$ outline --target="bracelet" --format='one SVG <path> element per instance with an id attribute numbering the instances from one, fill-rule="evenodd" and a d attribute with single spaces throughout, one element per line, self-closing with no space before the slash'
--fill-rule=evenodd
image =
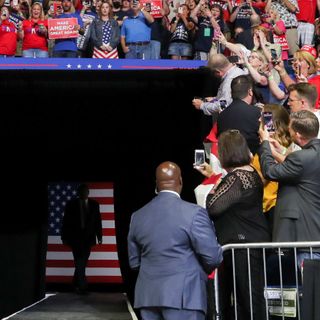
<path id="1" fill-rule="evenodd" d="M 268 75 L 268 80 L 273 80 L 274 79 L 272 75 L 270 75 L 269 77 Z"/>
<path id="2" fill-rule="evenodd" d="M 283 149 L 281 153 L 283 155 L 285 155 L 287 151 L 287 148 L 283 147 Z"/>

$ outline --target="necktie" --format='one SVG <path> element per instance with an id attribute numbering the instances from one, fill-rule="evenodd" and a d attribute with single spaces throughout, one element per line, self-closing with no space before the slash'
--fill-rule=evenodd
<path id="1" fill-rule="evenodd" d="M 87 210 L 87 205 L 85 200 L 81 200 L 80 207 L 80 215 L 81 225 L 81 229 L 84 229 L 85 227 L 86 218 Z"/>

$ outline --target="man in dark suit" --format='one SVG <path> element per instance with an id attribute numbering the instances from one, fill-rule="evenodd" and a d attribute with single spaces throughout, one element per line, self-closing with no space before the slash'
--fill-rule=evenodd
<path id="1" fill-rule="evenodd" d="M 140 309 L 142 319 L 186 320 L 191 319 L 200 320 L 204 319 L 207 308 L 206 285 L 208 274 L 222 262 L 222 251 L 220 246 L 217 242 L 214 227 L 208 216 L 207 211 L 200 206 L 183 201 L 180 197 L 182 186 L 182 181 L 180 169 L 174 162 L 164 162 L 156 168 L 156 180 L 158 195 L 150 202 L 132 215 L 128 239 L 129 261 L 131 268 L 140 270 L 135 289 L 135 297 L 134 306 Z"/>
<path id="2" fill-rule="evenodd" d="M 98 239 L 98 243 L 102 244 L 102 225 L 99 204 L 96 200 L 88 199 L 89 193 L 88 185 L 82 184 L 78 188 L 78 198 L 71 200 L 66 204 L 62 226 L 61 237 L 63 243 L 71 247 L 74 258 L 75 269 L 73 281 L 77 293 L 84 294 L 86 293 L 87 285 L 85 271 L 90 254 L 92 246 L 96 244 L 96 238 Z"/>
<path id="3" fill-rule="evenodd" d="M 260 151 L 260 162 L 263 176 L 267 179 L 280 182 L 275 210 L 275 215 L 273 231 L 273 241 L 287 242 L 314 241 L 320 241 L 320 141 L 317 137 L 319 128 L 319 122 L 317 118 L 311 111 L 305 110 L 301 110 L 290 115 L 290 121 L 289 128 L 291 139 L 303 149 L 290 153 L 282 163 L 276 163 L 272 154 L 272 150 L 269 143 L 269 135 L 267 130 L 260 130 L 260 136 L 262 140 Z"/>
<path id="4" fill-rule="evenodd" d="M 261 116 L 261 108 L 252 105 L 254 99 L 253 82 L 250 76 L 246 75 L 240 75 L 232 80 L 231 85 L 231 93 L 233 101 L 228 107 L 219 114 L 217 121 L 218 136 L 223 132 L 229 129 L 235 129 L 239 130 L 246 140 L 249 148 L 252 154 L 256 153 L 260 144 L 258 132 L 259 128 L 259 119 Z"/>

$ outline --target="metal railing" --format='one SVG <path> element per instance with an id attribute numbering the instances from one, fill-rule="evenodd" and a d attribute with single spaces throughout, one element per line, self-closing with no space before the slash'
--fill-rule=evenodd
<path id="1" fill-rule="evenodd" d="M 294 260 L 290 267 L 294 268 L 294 283 L 289 286 L 294 291 L 289 294 L 296 296 L 294 300 L 297 303 L 289 310 L 294 310 L 294 314 L 289 317 L 301 320 L 301 313 L 300 298 L 302 295 L 302 289 L 303 271 L 298 264 L 301 253 L 309 254 L 308 259 L 318 259 L 320 250 L 320 242 L 274 242 L 270 243 L 252 243 L 230 244 L 223 246 L 224 256 L 227 252 L 231 252 L 232 266 L 232 289 L 231 293 L 233 300 L 232 307 L 234 311 L 234 319 L 238 320 L 238 302 L 237 291 L 236 268 L 237 262 L 234 255 L 240 250 L 246 250 L 246 260 L 249 292 L 250 317 L 245 320 L 264 320 L 260 318 L 254 317 L 254 309 L 252 292 L 253 288 L 251 270 L 251 254 L 253 250 L 262 254 L 263 276 L 264 280 L 264 288 L 260 288 L 263 292 L 265 303 L 265 319 L 268 320 L 272 318 L 276 315 L 278 319 L 285 319 L 287 315 L 285 311 L 287 303 L 286 297 L 289 291 L 283 280 L 284 276 L 284 272 L 291 272 L 292 269 L 288 270 L 283 265 L 283 259 L 286 255 Z M 273 260 L 278 262 L 278 274 L 279 282 L 275 289 L 268 282 L 267 276 L 268 260 L 270 261 L 270 257 L 277 258 Z M 215 315 L 214 320 L 224 320 L 221 313 L 221 308 L 219 298 L 219 269 L 216 269 L 214 285 Z M 279 301 L 275 301 L 279 304 L 276 308 L 267 302 L 276 302 L 269 297 L 271 293 L 277 296 Z M 272 310 L 277 310 L 277 312 L 272 313 Z"/>

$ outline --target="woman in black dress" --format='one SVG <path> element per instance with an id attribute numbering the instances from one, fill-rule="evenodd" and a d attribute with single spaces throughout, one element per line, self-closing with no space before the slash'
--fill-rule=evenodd
<path id="1" fill-rule="evenodd" d="M 207 197 L 206 204 L 208 212 L 215 225 L 218 240 L 221 245 L 232 243 L 267 242 L 271 240 L 267 221 L 262 211 L 263 184 L 257 171 L 250 165 L 252 156 L 245 140 L 238 130 L 229 130 L 220 134 L 218 142 L 218 155 L 222 166 L 228 173 L 210 192 Z M 251 320 L 249 289 L 250 285 L 248 272 L 247 249 L 235 250 L 235 268 L 237 307 L 237 319 Z M 250 265 L 253 315 L 254 319 L 266 319 L 265 301 L 263 293 L 264 283 L 262 252 L 258 249 L 250 249 Z M 226 251 L 224 255 L 224 261 L 222 266 L 219 270 L 220 303 L 223 319 L 233 319 L 234 314 L 233 291 L 233 280 L 231 251 Z"/>

